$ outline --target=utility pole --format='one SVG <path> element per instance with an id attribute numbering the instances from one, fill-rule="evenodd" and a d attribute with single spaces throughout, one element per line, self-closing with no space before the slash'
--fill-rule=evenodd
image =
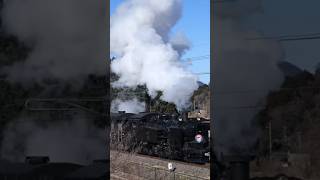
<path id="1" fill-rule="evenodd" d="M 269 121 L 269 159 L 271 157 L 272 151 L 272 124 L 270 119 Z"/>
<path id="2" fill-rule="evenodd" d="M 284 140 L 286 151 L 287 155 L 289 152 L 289 148 L 290 150 L 288 140 L 287 130 L 287 126 L 286 124 L 283 128 L 283 132 Z"/>

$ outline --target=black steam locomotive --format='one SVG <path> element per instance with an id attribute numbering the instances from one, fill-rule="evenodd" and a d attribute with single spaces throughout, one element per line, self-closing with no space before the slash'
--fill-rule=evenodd
<path id="1" fill-rule="evenodd" d="M 164 158 L 196 163 L 204 163 L 209 162 L 210 152 L 209 140 L 210 136 L 210 126 L 209 121 L 202 119 L 191 119 L 175 115 L 159 113 L 142 113 L 136 114 L 121 112 L 117 113 L 111 115 L 111 148 L 123 150 L 153 156 Z"/>

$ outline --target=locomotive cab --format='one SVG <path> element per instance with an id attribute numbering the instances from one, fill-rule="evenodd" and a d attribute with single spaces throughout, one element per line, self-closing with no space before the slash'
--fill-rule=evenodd
<path id="1" fill-rule="evenodd" d="M 189 162 L 200 163 L 205 163 L 209 162 L 210 154 L 210 146 L 209 142 L 210 138 L 209 139 L 210 129 L 210 121 L 198 121 L 190 120 L 189 124 L 186 126 L 185 133 L 186 133 L 185 138 L 185 143 L 183 148 L 184 156 L 184 160 Z"/>

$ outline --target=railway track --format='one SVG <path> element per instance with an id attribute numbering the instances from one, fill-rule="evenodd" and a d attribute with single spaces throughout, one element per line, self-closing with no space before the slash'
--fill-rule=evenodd
<path id="1" fill-rule="evenodd" d="M 111 171 L 125 171 L 130 174 L 132 174 L 126 170 L 130 169 L 134 172 L 139 171 L 136 169 L 140 169 L 139 172 L 151 173 L 152 175 L 156 169 L 157 172 L 170 172 L 168 169 L 168 163 L 171 162 L 176 169 L 175 172 L 177 176 L 179 174 L 188 177 L 194 177 L 190 179 L 209 179 L 210 175 L 210 163 L 204 164 L 200 164 L 184 162 L 176 160 L 165 159 L 157 157 L 146 155 L 134 153 L 130 153 L 121 151 L 117 151 L 111 150 L 110 153 L 111 167 Z"/>
<path id="2" fill-rule="evenodd" d="M 196 163 L 187 162 L 178 160 L 169 159 L 165 158 L 161 158 L 157 156 L 153 156 L 137 153 L 128 153 L 127 151 L 121 150 L 112 150 L 110 151 L 117 152 L 125 154 L 130 155 L 134 154 L 135 156 L 148 158 L 158 160 L 166 161 L 170 161 L 172 163 L 176 163 L 188 165 L 204 168 L 208 168 L 209 169 L 210 167 L 210 163 L 206 163 L 202 164 Z"/>
<path id="3" fill-rule="evenodd" d="M 199 167 L 204 168 L 210 169 L 210 163 L 200 164 L 196 163 L 192 163 L 176 160 L 166 159 L 154 156 L 152 156 L 141 154 L 136 153 L 135 155 L 141 157 L 152 158 L 150 159 L 161 160 L 166 161 L 176 164 L 182 164 L 186 165 Z M 131 154 L 127 152 L 126 152 L 122 152 L 124 153 Z"/>

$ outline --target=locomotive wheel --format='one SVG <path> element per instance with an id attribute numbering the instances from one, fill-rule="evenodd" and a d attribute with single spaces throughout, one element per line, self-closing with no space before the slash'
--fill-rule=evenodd
<path id="1" fill-rule="evenodd" d="M 165 158 L 164 159 L 168 157 L 166 152 L 164 151 L 166 150 L 161 150 L 159 153 L 159 157 L 161 158 Z"/>
<path id="2" fill-rule="evenodd" d="M 160 156 L 162 158 L 171 159 L 172 159 L 171 156 L 172 158 L 172 154 L 171 151 L 169 147 L 163 147 L 162 149 L 161 147 Z"/>
<path id="3" fill-rule="evenodd" d="M 154 152 L 153 154 L 153 146 L 149 144 L 146 146 L 146 154 L 150 156 L 153 156 Z"/>
<path id="4" fill-rule="evenodd" d="M 152 146 L 153 145 L 147 144 L 141 144 L 138 148 L 137 146 L 137 151 L 135 152 L 146 155 L 151 155 L 149 156 L 153 155 Z"/>
<path id="5" fill-rule="evenodd" d="M 154 155 L 153 150 L 151 147 L 148 151 L 148 155 L 151 156 L 153 156 Z"/>
<path id="6" fill-rule="evenodd" d="M 142 146 L 144 147 L 141 147 L 141 149 L 139 153 L 146 155 L 148 155 L 148 150 L 146 146 Z"/>

